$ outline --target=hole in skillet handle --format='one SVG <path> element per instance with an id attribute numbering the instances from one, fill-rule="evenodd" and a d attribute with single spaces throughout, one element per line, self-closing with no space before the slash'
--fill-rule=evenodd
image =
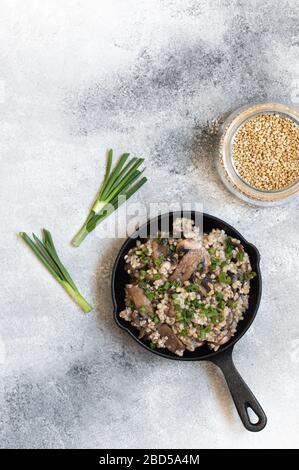
<path id="1" fill-rule="evenodd" d="M 251 407 L 249 403 L 246 403 L 245 406 L 247 411 L 248 417 L 251 423 L 254 424 L 258 424 L 260 419 L 258 416 Z"/>

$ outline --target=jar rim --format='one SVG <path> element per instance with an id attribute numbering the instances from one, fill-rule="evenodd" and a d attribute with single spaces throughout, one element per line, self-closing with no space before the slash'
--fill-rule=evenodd
<path id="1" fill-rule="evenodd" d="M 244 124 L 255 116 L 262 114 L 280 114 L 285 116 L 292 120 L 299 126 L 299 113 L 294 109 L 285 104 L 277 103 L 256 103 L 239 108 L 229 115 L 222 125 L 221 130 L 222 131 L 219 144 L 218 169 L 222 173 L 220 176 L 227 187 L 236 195 L 244 199 L 250 199 L 246 202 L 252 202 L 258 204 L 259 202 L 273 204 L 287 200 L 296 194 L 299 190 L 299 180 L 296 180 L 286 187 L 275 190 L 265 190 L 254 187 L 240 176 L 235 166 L 232 151 L 233 142 L 237 133 Z"/>

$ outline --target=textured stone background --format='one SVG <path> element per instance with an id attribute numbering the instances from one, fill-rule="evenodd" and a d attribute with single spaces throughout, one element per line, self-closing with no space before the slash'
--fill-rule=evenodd
<path id="1" fill-rule="evenodd" d="M 0 45 L 1 270 L 0 385 L 1 447 L 255 447 L 298 447 L 299 424 L 298 383 L 299 360 L 298 277 L 298 201 L 281 208 L 259 209 L 245 205 L 227 193 L 218 180 L 213 163 L 214 123 L 230 109 L 257 100 L 295 101 L 299 75 L 298 57 L 299 41 L 298 30 L 299 4 L 297 0 L 109 0 L 103 1 L 39 0 L 1 0 Z M 111 145 L 117 153 L 127 150 L 146 157 L 150 182 L 137 197 L 143 201 L 183 199 L 203 202 L 205 210 L 232 223 L 261 250 L 264 290 L 260 311 L 252 328 L 235 349 L 236 364 L 267 412 L 269 423 L 262 433 L 250 434 L 242 427 L 221 376 L 213 365 L 169 362 L 147 353 L 114 325 L 111 314 L 110 271 L 121 240 L 101 240 L 98 231 L 76 251 L 68 243 L 85 215 L 103 174 L 105 149 Z M 50 228 L 66 263 L 83 291 L 96 307 L 93 314 L 84 316 L 37 262 L 15 234 L 20 230 L 37 232 L 43 226 Z"/>

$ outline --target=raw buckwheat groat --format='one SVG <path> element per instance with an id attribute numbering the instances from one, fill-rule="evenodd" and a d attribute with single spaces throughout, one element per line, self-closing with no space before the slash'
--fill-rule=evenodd
<path id="1" fill-rule="evenodd" d="M 299 126 L 288 117 L 278 114 L 259 114 L 253 118 L 250 119 L 240 128 L 235 137 L 233 145 L 233 158 L 236 169 L 241 177 L 252 186 L 258 189 L 275 191 L 287 187 L 299 179 Z"/>

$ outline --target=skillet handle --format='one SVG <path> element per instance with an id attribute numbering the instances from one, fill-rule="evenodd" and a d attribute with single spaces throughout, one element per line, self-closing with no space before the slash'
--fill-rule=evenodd
<path id="1" fill-rule="evenodd" d="M 233 347 L 210 359 L 210 361 L 217 365 L 221 370 L 225 378 L 237 410 L 243 424 L 248 431 L 255 432 L 261 431 L 267 425 L 267 418 L 262 408 L 253 394 L 242 378 L 234 365 L 232 357 Z M 255 423 L 251 421 L 248 409 L 251 409 L 259 420 Z"/>

